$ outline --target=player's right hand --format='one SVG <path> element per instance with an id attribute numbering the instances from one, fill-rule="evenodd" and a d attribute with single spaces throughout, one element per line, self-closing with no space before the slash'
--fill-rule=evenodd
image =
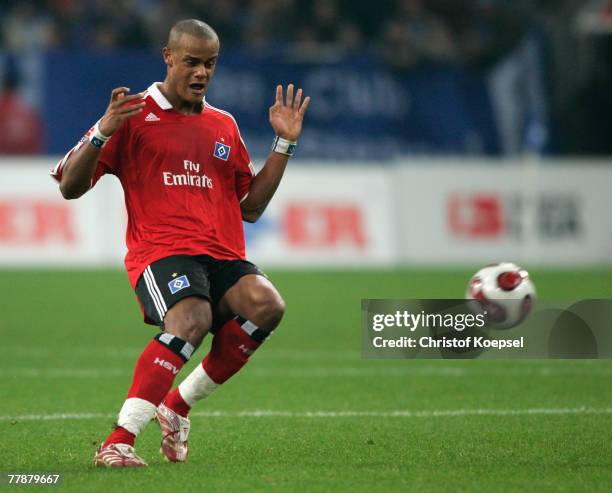
<path id="1" fill-rule="evenodd" d="M 134 104 L 135 101 L 143 98 L 144 92 L 131 95 L 127 95 L 129 88 L 125 87 L 118 87 L 112 91 L 109 105 L 105 113 L 100 122 L 99 127 L 101 133 L 106 136 L 109 137 L 118 129 L 125 120 L 140 113 L 145 105 L 145 101 Z"/>

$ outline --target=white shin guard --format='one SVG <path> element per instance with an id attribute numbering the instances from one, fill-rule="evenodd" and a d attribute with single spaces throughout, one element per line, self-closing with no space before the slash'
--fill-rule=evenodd
<path id="1" fill-rule="evenodd" d="M 146 400 L 134 397 L 132 398 L 128 398 L 124 403 L 118 416 L 117 424 L 136 436 L 138 436 L 154 416 L 157 408 L 158 407 Z"/>
<path id="2" fill-rule="evenodd" d="M 200 363 L 186 378 L 178 387 L 179 392 L 184 401 L 191 407 L 198 401 L 207 397 L 219 387 L 219 384 L 215 383 L 207 374 Z"/>

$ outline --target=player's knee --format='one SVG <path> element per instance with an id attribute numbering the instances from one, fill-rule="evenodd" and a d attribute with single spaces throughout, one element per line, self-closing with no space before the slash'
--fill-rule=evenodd
<path id="1" fill-rule="evenodd" d="M 168 313 L 165 320 L 165 331 L 190 343 L 195 347 L 199 346 L 212 325 L 212 314 L 209 303 L 205 300 L 196 298 L 188 298 L 177 303 Z"/>
<path id="2" fill-rule="evenodd" d="M 191 343 L 194 347 L 198 347 L 210 329 L 211 325 L 211 320 L 194 318 L 193 320 L 187 320 L 181 330 L 182 334 L 181 338 Z"/>
<path id="3" fill-rule="evenodd" d="M 262 289 L 253 295 L 252 305 L 255 311 L 251 320 L 264 330 L 268 331 L 272 331 L 280 324 L 285 312 L 285 305 L 284 301 L 278 292 L 273 289 Z"/>

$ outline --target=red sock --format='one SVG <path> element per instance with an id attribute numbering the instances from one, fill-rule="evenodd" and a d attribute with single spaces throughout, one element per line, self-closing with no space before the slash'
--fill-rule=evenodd
<path id="1" fill-rule="evenodd" d="M 164 399 L 164 405 L 171 409 L 178 414 L 186 418 L 191 408 L 186 402 L 185 402 L 180 393 L 178 387 L 175 387 Z"/>
<path id="2" fill-rule="evenodd" d="M 154 339 L 145 349 L 139 358 L 135 366 L 132 384 L 128 392 L 127 398 L 137 397 L 148 401 L 158 406 L 171 387 L 176 376 L 184 364 L 184 360 L 174 352 L 170 348 Z"/>
<path id="3" fill-rule="evenodd" d="M 240 324 L 237 320 L 233 319 L 227 322 L 218 332 L 213 339 L 211 350 L 202 362 L 202 367 L 208 378 L 217 384 L 222 384 L 241 369 L 247 362 L 251 354 L 260 346 L 262 341 L 266 338 L 267 334 L 256 328 L 248 321 L 241 319 L 243 326 L 251 329 L 251 333 L 259 340 L 254 339 Z M 181 385 L 170 392 L 164 399 L 164 404 L 183 417 L 187 416 L 191 408 L 180 393 L 179 388 L 190 393 L 191 400 L 198 400 L 209 395 L 201 388 L 197 390 L 197 384 L 204 376 L 199 374 L 196 368 Z M 186 389 L 182 387 L 192 378 Z"/>
<path id="4" fill-rule="evenodd" d="M 176 375 L 184 365 L 184 360 L 167 346 L 155 339 L 149 343 L 140 356 L 135 366 L 132 383 L 127 396 L 128 399 L 135 397 L 149 401 L 156 406 L 160 404 L 163 398 L 171 387 Z M 121 427 L 117 427 L 110 435 L 103 446 L 113 443 L 126 443 L 133 446 L 135 437 L 133 434 Z"/>
<path id="5" fill-rule="evenodd" d="M 105 447 L 110 444 L 114 443 L 118 443 L 127 444 L 133 446 L 135 442 L 135 436 L 124 428 L 119 426 L 117 426 L 109 436 L 102 446 Z"/>
<path id="6" fill-rule="evenodd" d="M 250 356 L 261 344 L 261 342 L 254 340 L 240 325 L 234 318 L 225 324 L 214 337 L 212 343 L 211 350 L 203 360 L 202 365 L 205 371 L 212 380 L 218 384 L 222 384 L 241 369 L 247 362 Z"/>

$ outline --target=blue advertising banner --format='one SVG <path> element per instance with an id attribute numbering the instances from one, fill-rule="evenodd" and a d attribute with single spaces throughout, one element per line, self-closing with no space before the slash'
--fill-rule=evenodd
<path id="1" fill-rule="evenodd" d="M 257 159 L 266 156 L 274 134 L 268 123 L 268 107 L 273 103 L 275 85 L 293 82 L 301 86 L 312 99 L 298 153 L 300 158 L 344 160 L 369 159 L 386 159 L 405 154 L 446 154 L 451 155 L 498 154 L 500 148 L 484 78 L 450 67 L 421 68 L 400 74 L 391 72 L 378 62 L 368 58 L 342 60 L 332 64 L 289 63 L 271 58 L 258 58 L 237 53 L 223 53 L 207 97 L 209 103 L 230 112 L 235 116 L 251 154 Z M 48 126 L 48 152 L 61 154 L 71 147 L 105 111 L 112 88 L 127 85 L 134 92 L 147 88 L 152 82 L 164 80 L 165 68 L 160 54 L 129 52 L 118 54 L 85 54 L 50 53 L 45 57 L 44 118 Z"/>

